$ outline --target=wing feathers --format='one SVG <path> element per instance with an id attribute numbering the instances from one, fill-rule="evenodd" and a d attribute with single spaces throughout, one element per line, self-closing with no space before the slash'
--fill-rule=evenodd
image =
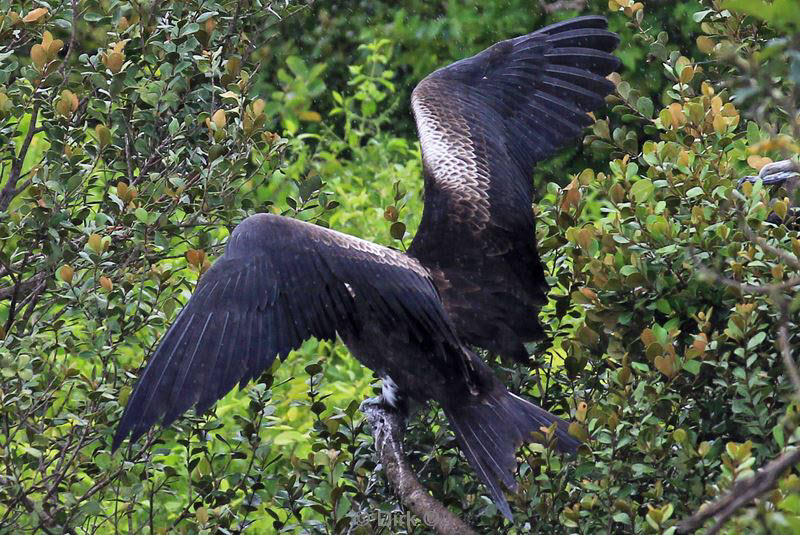
<path id="1" fill-rule="evenodd" d="M 563 65 L 575 67 L 598 73 L 604 72 L 608 74 L 618 67 L 620 61 L 615 57 L 605 52 L 587 48 L 570 47 L 556 48 L 545 54 L 549 64 Z"/>
<path id="2" fill-rule="evenodd" d="M 541 78 L 541 86 L 545 87 L 548 94 L 562 94 L 564 99 L 573 102 L 579 106 L 582 111 L 586 111 L 598 108 L 603 106 L 604 102 L 597 92 L 591 90 L 553 76 L 546 75 Z"/>
<path id="3" fill-rule="evenodd" d="M 462 340 L 495 351 L 499 346 L 518 355 L 526 354 L 522 343 L 543 332 L 535 327 L 536 303 L 544 302 L 547 286 L 534 239 L 532 167 L 578 137 L 591 120 L 587 113 L 603 105 L 614 85 L 604 78 L 620 64 L 610 52 L 618 45 L 618 36 L 606 30 L 606 19 L 592 16 L 568 20 L 497 44 L 476 55 L 436 71 L 417 85 L 411 99 L 420 139 L 426 183 L 425 208 L 420 226 L 408 252 L 448 282 L 441 287 L 445 304 Z M 509 331 L 520 340 L 498 342 Z"/>
<path id="4" fill-rule="evenodd" d="M 178 377 L 177 377 L 170 401 L 172 405 L 178 404 L 188 393 L 184 391 L 184 385 L 200 349 L 208 341 L 204 339 L 208 330 L 209 325 L 215 317 L 212 311 L 205 319 L 205 321 L 200 331 L 195 337 L 195 342 L 187 340 L 187 345 L 191 354 L 188 359 L 184 359 L 180 366 Z M 206 370 L 200 370 L 202 374 Z M 190 387 L 193 385 L 186 385 Z"/>
<path id="5" fill-rule="evenodd" d="M 619 37 L 615 34 L 603 29 L 580 28 L 582 29 L 573 29 L 548 36 L 547 41 L 552 46 L 556 48 L 573 47 L 588 48 L 600 50 L 609 53 L 613 51 L 619 43 Z"/>
<path id="6" fill-rule="evenodd" d="M 540 29 L 531 34 L 536 35 L 544 34 L 551 35 L 576 29 L 592 29 L 590 28 L 604 29 L 608 26 L 605 17 L 589 15 L 585 16 L 577 17 L 556 23 Z"/>
<path id="7" fill-rule="evenodd" d="M 201 392 L 197 410 L 201 412 L 210 407 L 216 399 L 216 389 L 211 388 L 213 383 L 212 379 L 217 373 L 217 365 L 220 361 L 220 357 L 225 349 L 225 345 L 230 333 L 230 312 L 226 311 L 217 315 L 219 323 L 218 330 L 219 334 L 217 342 L 211 349 L 211 358 L 207 363 L 203 363 L 205 374 L 205 378 L 199 385 Z"/>
<path id="8" fill-rule="evenodd" d="M 416 338 L 436 344 L 458 345 L 457 338 L 443 310 L 440 298 L 426 270 L 413 260 L 397 252 L 323 228 L 282 217 L 259 214 L 247 219 L 233 232 L 224 255 L 203 275 L 196 291 L 153 353 L 130 399 L 118 427 L 113 444 L 115 449 L 129 433 L 134 440 L 160 420 L 166 426 L 193 405 L 204 411 L 239 383 L 240 388 L 272 364 L 276 357 L 284 358 L 310 337 L 333 339 L 338 331 L 357 335 L 364 321 L 375 321 L 387 331 L 404 328 Z M 459 352 L 443 350 L 430 355 L 441 369 L 460 369 L 461 364 L 451 361 Z"/>

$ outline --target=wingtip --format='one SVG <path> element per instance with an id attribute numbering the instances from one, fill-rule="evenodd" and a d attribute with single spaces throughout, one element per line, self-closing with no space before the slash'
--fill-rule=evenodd
<path id="1" fill-rule="evenodd" d="M 122 444 L 128 437 L 130 445 L 134 443 L 142 436 L 146 433 L 150 426 L 144 426 L 139 422 L 134 423 L 126 421 L 125 416 L 123 416 L 113 437 L 111 450 L 113 454 Z"/>
<path id="2" fill-rule="evenodd" d="M 111 451 L 112 454 L 115 453 L 128 434 L 127 430 L 125 431 L 122 430 L 122 427 L 118 427 L 116 431 L 112 440 Z"/>
<path id="3" fill-rule="evenodd" d="M 566 432 L 562 433 L 561 426 L 559 426 L 559 430 L 557 434 L 556 450 L 564 454 L 571 456 L 577 455 L 577 452 L 583 442 L 570 435 Z"/>
<path id="4" fill-rule="evenodd" d="M 130 408 L 130 400 L 129 405 L 126 409 L 121 418 L 117 424 L 117 428 L 112 439 L 111 452 L 114 453 L 122 444 L 129 437 L 131 445 L 135 442 L 146 432 L 147 428 L 143 428 L 140 422 L 131 417 Z"/>
<path id="5" fill-rule="evenodd" d="M 508 521 L 513 523 L 514 519 L 509 505 L 507 501 L 504 497 L 501 502 L 496 503 L 496 507 L 501 513 Z"/>

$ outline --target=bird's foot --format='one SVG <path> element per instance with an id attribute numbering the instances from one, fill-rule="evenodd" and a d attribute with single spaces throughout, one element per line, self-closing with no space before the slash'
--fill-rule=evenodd
<path id="1" fill-rule="evenodd" d="M 401 439 L 405 425 L 405 415 L 403 411 L 389 404 L 383 395 L 366 399 L 360 404 L 359 409 L 364 415 L 369 425 L 372 429 L 372 433 L 375 440 L 376 447 L 380 454 L 383 450 L 387 441 L 397 442 L 396 448 L 398 448 L 402 451 Z"/>
<path id="2" fill-rule="evenodd" d="M 764 185 L 781 185 L 791 180 L 796 180 L 800 179 L 800 165 L 793 158 L 770 163 L 761 168 L 757 176 L 745 176 L 739 179 L 738 186 L 740 187 L 746 182 L 754 183 L 760 179 Z"/>
<path id="3" fill-rule="evenodd" d="M 409 411 L 409 406 L 405 398 L 397 399 L 390 399 L 383 395 L 365 399 L 360 405 L 359 409 L 362 413 L 373 412 L 382 412 L 391 413 L 403 421 L 407 418 Z"/>
<path id="4" fill-rule="evenodd" d="M 371 409 L 385 410 L 390 411 L 396 410 L 385 400 L 384 396 L 381 395 L 370 398 L 365 399 L 359 406 L 359 410 L 362 412 L 366 412 Z"/>

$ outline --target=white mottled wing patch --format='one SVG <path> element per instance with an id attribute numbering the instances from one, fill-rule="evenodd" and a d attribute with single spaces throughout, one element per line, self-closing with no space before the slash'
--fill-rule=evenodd
<path id="1" fill-rule="evenodd" d="M 334 230 L 319 228 L 319 232 L 311 237 L 327 245 L 340 247 L 344 250 L 353 250 L 358 251 L 370 256 L 378 263 L 406 268 L 416 273 L 425 277 L 429 277 L 429 272 L 416 260 L 398 251 L 346 234 Z"/>
<path id="2" fill-rule="evenodd" d="M 420 140 L 424 166 L 434 179 L 438 188 L 446 191 L 456 210 L 466 210 L 470 212 L 469 222 L 481 227 L 490 219 L 489 198 L 490 174 L 485 161 L 480 163 L 471 134 L 471 126 L 458 108 L 456 98 L 448 105 L 432 95 L 437 88 L 447 94 L 446 89 L 433 87 L 433 91 L 427 91 L 425 85 L 430 87 L 437 82 L 433 80 L 425 80 L 412 95 L 412 107 Z M 423 97 L 418 92 L 425 92 Z"/>

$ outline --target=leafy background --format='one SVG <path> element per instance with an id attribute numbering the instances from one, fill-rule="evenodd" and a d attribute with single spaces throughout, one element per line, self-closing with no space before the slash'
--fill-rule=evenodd
<path id="1" fill-rule="evenodd" d="M 342 345 L 312 341 L 243 390 L 232 392 L 205 415 L 191 415 L 111 454 L 113 428 L 145 360 L 237 222 L 253 212 L 269 211 L 316 222 L 400 249 L 408 245 L 421 215 L 420 156 L 408 105 L 409 90 L 428 72 L 498 41 L 580 13 L 577 9 L 545 10 L 540 2 L 319 2 L 161 1 L 0 2 L 0 323 L 0 529 L 8 533 L 215 532 L 425 533 L 424 522 L 404 513 L 379 469 L 358 405 L 375 387 L 371 373 L 356 364 Z M 780 353 L 779 326 L 789 331 L 789 348 L 796 346 L 800 241 L 792 219 L 793 191 L 735 184 L 738 178 L 797 152 L 800 13 L 780 1 L 589 2 L 580 12 L 606 14 L 622 39 L 617 91 L 581 146 L 569 148 L 536 170 L 538 237 L 554 290 L 541 316 L 551 340 L 532 348 L 532 371 L 494 365 L 504 382 L 575 422 L 576 432 L 590 437 L 576 460 L 565 460 L 535 445 L 522 449 L 515 525 L 502 520 L 457 449 L 445 422 L 434 408 L 411 420 L 405 443 L 415 468 L 436 497 L 483 533 L 674 533 L 677 522 L 795 443 L 796 399 Z M 731 533 L 793 533 L 800 529 L 800 480 L 789 472 L 776 490 L 738 514 L 726 528 Z"/>

